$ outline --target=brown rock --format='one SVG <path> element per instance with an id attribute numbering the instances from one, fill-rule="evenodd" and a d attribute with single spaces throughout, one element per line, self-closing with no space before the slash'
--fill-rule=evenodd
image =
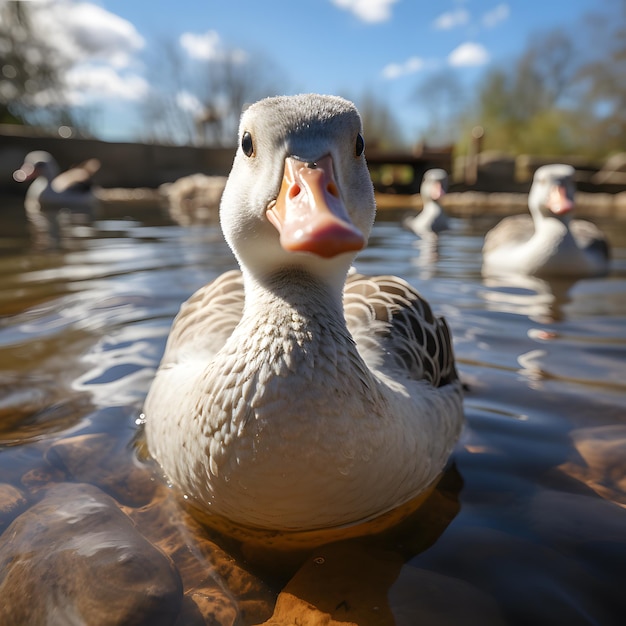
<path id="1" fill-rule="evenodd" d="M 179 576 L 170 560 L 152 545 L 137 531 L 128 517 L 120 511 L 114 500 L 95 487 L 89 485 L 63 483 L 51 488 L 43 499 L 14 520 L 0 538 L 0 622 L 4 625 L 52 626 L 79 623 L 92 626 L 125 625 L 162 625 L 175 624 L 182 601 L 182 588 Z"/>
<path id="2" fill-rule="evenodd" d="M 387 625 L 395 623 L 387 599 L 387 595 L 402 566 L 402 557 L 398 554 L 381 550 L 364 542 L 340 542 L 321 547 L 304 564 L 280 594 L 272 617 L 262 626 L 286 626 L 296 624 L 306 626 Z"/>
<path id="3" fill-rule="evenodd" d="M 59 470 L 50 466 L 46 463 L 42 463 L 25 471 L 20 480 L 21 485 L 32 494 L 47 490 L 52 484 L 65 481 L 65 475 Z"/>
<path id="4" fill-rule="evenodd" d="M 26 506 L 27 501 L 22 491 L 11 485 L 6 483 L 0 483 L 0 527 L 9 522 L 22 508 Z"/>
<path id="5" fill-rule="evenodd" d="M 132 451 L 115 439 L 105 433 L 94 433 L 58 440 L 46 453 L 46 460 L 53 466 L 63 469 L 70 479 L 97 485 L 122 503 L 131 506 L 143 506 L 151 500 L 155 489 L 152 473 L 136 463 Z"/>
<path id="6" fill-rule="evenodd" d="M 453 624 L 503 626 L 504 622 L 495 600 L 477 588 L 461 580 L 405 565 L 401 567 L 396 560 L 383 553 L 368 555 L 343 546 L 328 563 L 330 578 L 328 587 L 324 589 L 306 564 L 279 597 L 273 617 L 262 626 L 291 626 L 296 623 L 305 626 L 380 626 L 415 625 L 442 626 Z M 322 571 L 325 564 L 321 556 L 312 561 Z M 317 595 L 323 590 L 324 597 Z"/>
<path id="7" fill-rule="evenodd" d="M 626 447 L 626 426 L 619 424 L 612 425 L 578 429 L 572 432 L 571 436 L 576 449 L 584 463 L 582 464 L 570 461 L 560 466 L 563 472 L 585 483 L 602 497 L 626 508 L 626 475 L 625 471 Z"/>
<path id="8" fill-rule="evenodd" d="M 299 626 L 360 626 L 359 624 L 349 621 L 338 621 L 333 619 L 330 614 L 320 610 L 313 605 L 284 590 L 279 596 L 276 606 L 274 614 L 268 621 L 263 623 L 261 626 L 292 626 L 297 624 Z"/>
<path id="9" fill-rule="evenodd" d="M 149 506 L 136 509 L 126 509 L 127 513 L 146 537 L 171 558 L 181 575 L 185 592 L 183 608 L 177 626 L 191 626 L 196 624 L 237 625 L 259 624 L 271 615 L 276 595 L 257 577 L 246 569 L 246 565 L 240 562 L 213 541 L 205 528 L 194 520 L 180 505 L 175 491 L 159 484 L 153 500 Z"/>

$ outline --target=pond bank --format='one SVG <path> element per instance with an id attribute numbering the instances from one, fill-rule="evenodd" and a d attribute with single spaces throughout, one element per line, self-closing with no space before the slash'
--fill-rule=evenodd
<path id="1" fill-rule="evenodd" d="M 451 192 L 442 198 L 441 204 L 449 214 L 459 217 L 474 217 L 487 214 L 505 216 L 527 211 L 528 207 L 527 201 L 528 193 L 463 191 L 461 192 Z M 577 192 L 576 197 L 576 217 L 613 217 L 619 219 L 626 219 L 626 191 L 617 194 Z M 411 208 L 417 210 L 422 209 L 422 201 L 419 195 L 376 194 L 378 210 Z"/>
<path id="2" fill-rule="evenodd" d="M 466 191 L 458 192 L 452 191 L 443 198 L 441 203 L 449 214 L 458 217 L 474 217 L 486 215 L 497 215 L 506 216 L 527 211 L 527 193 Z M 626 220 L 626 191 L 618 194 L 578 192 L 576 198 L 576 217 L 594 218 L 609 217 Z M 158 202 L 167 206 L 168 202 L 166 194 L 158 189 L 146 188 L 129 189 L 123 188 L 104 188 L 99 190 L 98 195 L 105 207 L 109 204 L 126 204 L 133 205 Z M 419 194 L 406 195 L 402 194 L 386 194 L 376 193 L 376 200 L 379 211 L 406 210 L 422 210 L 422 201 Z"/>

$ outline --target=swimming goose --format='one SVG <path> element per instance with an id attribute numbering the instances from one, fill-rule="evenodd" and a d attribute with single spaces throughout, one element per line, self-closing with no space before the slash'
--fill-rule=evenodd
<path id="1" fill-rule="evenodd" d="M 448 219 L 439 201 L 447 192 L 448 188 L 448 176 L 445 170 L 439 168 L 436 168 L 425 171 L 420 188 L 420 193 L 423 203 L 423 208 L 421 212 L 415 216 L 408 218 L 404 221 L 404 226 L 418 235 L 433 233 L 438 233 L 449 228 Z"/>
<path id="2" fill-rule="evenodd" d="M 349 525 L 368 520 L 402 505 L 431 487 L 441 473 L 459 435 L 463 420 L 461 386 L 457 376 L 450 334 L 445 321 L 434 316 L 427 302 L 404 280 L 390 276 L 368 278 L 348 271 L 356 254 L 366 244 L 375 216 L 374 194 L 365 159 L 360 117 L 353 104 L 337 96 L 306 95 L 264 99 L 247 108 L 240 121 L 239 145 L 220 205 L 220 225 L 242 271 L 229 271 L 198 291 L 182 306 L 170 332 L 165 353 L 144 405 L 145 433 L 149 450 L 171 482 L 200 508 L 247 527 L 293 531 Z"/>
<path id="3" fill-rule="evenodd" d="M 13 173 L 13 178 L 19 182 L 28 182 L 32 181 L 27 191 L 24 203 L 27 215 L 32 221 L 38 221 L 43 215 L 53 219 L 55 214 L 63 210 L 73 213 L 80 213 L 92 218 L 97 201 L 92 188 L 93 184 L 92 177 L 100 168 L 100 162 L 96 159 L 90 159 L 62 173 L 55 159 L 46 151 L 34 151 L 27 154 L 21 167 Z"/>
<path id="4" fill-rule="evenodd" d="M 490 274 L 517 273 L 548 276 L 585 277 L 604 275 L 609 269 L 609 247 L 605 236 L 595 225 L 588 221 L 572 219 L 575 196 L 574 168 L 568 165 L 553 164 L 540 167 L 535 173 L 528 200 L 530 215 L 513 216 L 503 220 L 486 235 L 483 248 L 483 273 Z"/>

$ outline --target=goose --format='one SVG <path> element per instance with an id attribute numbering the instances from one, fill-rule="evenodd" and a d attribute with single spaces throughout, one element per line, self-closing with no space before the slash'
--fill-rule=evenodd
<path id="1" fill-rule="evenodd" d="M 34 223 L 44 220 L 53 220 L 62 210 L 73 214 L 80 213 L 92 218 L 98 201 L 94 194 L 92 177 L 100 168 L 100 161 L 92 158 L 62 173 L 54 157 L 49 152 L 37 150 L 27 154 L 21 167 L 13 173 L 13 178 L 18 182 L 32 182 L 27 190 L 24 204 L 27 216 Z"/>
<path id="2" fill-rule="evenodd" d="M 249 106 L 240 119 L 239 144 L 220 204 L 220 225 L 239 265 L 198 290 L 181 308 L 173 323 L 162 359 L 144 403 L 143 418 L 147 448 L 167 478 L 196 509 L 246 528 L 295 533 L 349 526 L 372 520 L 428 492 L 440 476 L 460 434 L 463 421 L 462 391 L 454 360 L 451 335 L 445 320 L 434 315 L 428 303 L 404 280 L 391 276 L 365 277 L 350 269 L 356 253 L 364 247 L 375 217 L 374 192 L 365 159 L 360 115 L 352 103 L 337 96 L 309 94 L 267 98 Z"/>
<path id="3" fill-rule="evenodd" d="M 605 235 L 591 222 L 572 218 L 575 198 L 574 167 L 563 164 L 549 164 L 536 169 L 528 199 L 530 215 L 511 216 L 503 220 L 486 234 L 483 249 L 483 274 L 515 273 L 529 275 L 560 277 L 591 277 L 606 274 L 609 268 L 609 247 Z"/>
<path id="4" fill-rule="evenodd" d="M 421 212 L 415 216 L 410 217 L 404 220 L 404 226 L 418 235 L 422 235 L 432 233 L 438 233 L 449 228 L 448 219 L 439 201 L 447 192 L 448 188 L 448 177 L 447 172 L 443 169 L 436 168 L 425 171 L 420 188 L 420 193 L 423 203 L 423 208 Z"/>

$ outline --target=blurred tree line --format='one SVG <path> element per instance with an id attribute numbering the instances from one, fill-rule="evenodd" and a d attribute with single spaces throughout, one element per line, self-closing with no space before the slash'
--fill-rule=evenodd
<path id="1" fill-rule="evenodd" d="M 561 28 L 535 34 L 519 57 L 493 65 L 485 74 L 472 96 L 468 97 L 457 75 L 448 71 L 429 78 L 418 86 L 415 95 L 441 113 L 432 115 L 428 136 L 455 142 L 458 154 L 466 153 L 473 129 L 479 126 L 484 132 L 482 149 L 552 156 L 571 154 L 600 158 L 612 153 L 626 150 L 626 0 L 606 0 L 612 10 L 587 16 L 584 24 L 576 30 Z"/>
<path id="2" fill-rule="evenodd" d="M 422 138 L 426 144 L 455 144 L 459 155 L 467 151 L 473 127 L 484 128 L 483 149 L 556 156 L 574 153 L 598 159 L 626 147 L 626 0 L 606 0 L 606 9 L 588 16 L 580 27 L 537 33 L 518 57 L 491 65 L 476 88 L 463 84 L 463 74 L 449 69 L 427 77 L 415 87 L 414 97 L 429 114 L 429 123 Z M 152 91 L 141 107 L 145 126 L 142 139 L 148 141 L 217 145 L 232 142 L 241 109 L 247 102 L 284 90 L 285 80 L 277 69 L 261 54 L 246 55 L 222 48 L 216 56 L 191 63 L 174 42 L 163 42 L 149 67 L 155 68 L 150 80 Z M 55 131 L 62 125 L 73 126 L 88 135 L 89 115 L 64 101 L 64 79 L 71 62 L 34 35 L 29 20 L 30 2 L 0 2 L 0 123 L 23 123 Z M 368 91 L 354 98 L 361 111 L 369 145 L 385 149 L 406 147 L 407 140 L 383 97 Z"/>

